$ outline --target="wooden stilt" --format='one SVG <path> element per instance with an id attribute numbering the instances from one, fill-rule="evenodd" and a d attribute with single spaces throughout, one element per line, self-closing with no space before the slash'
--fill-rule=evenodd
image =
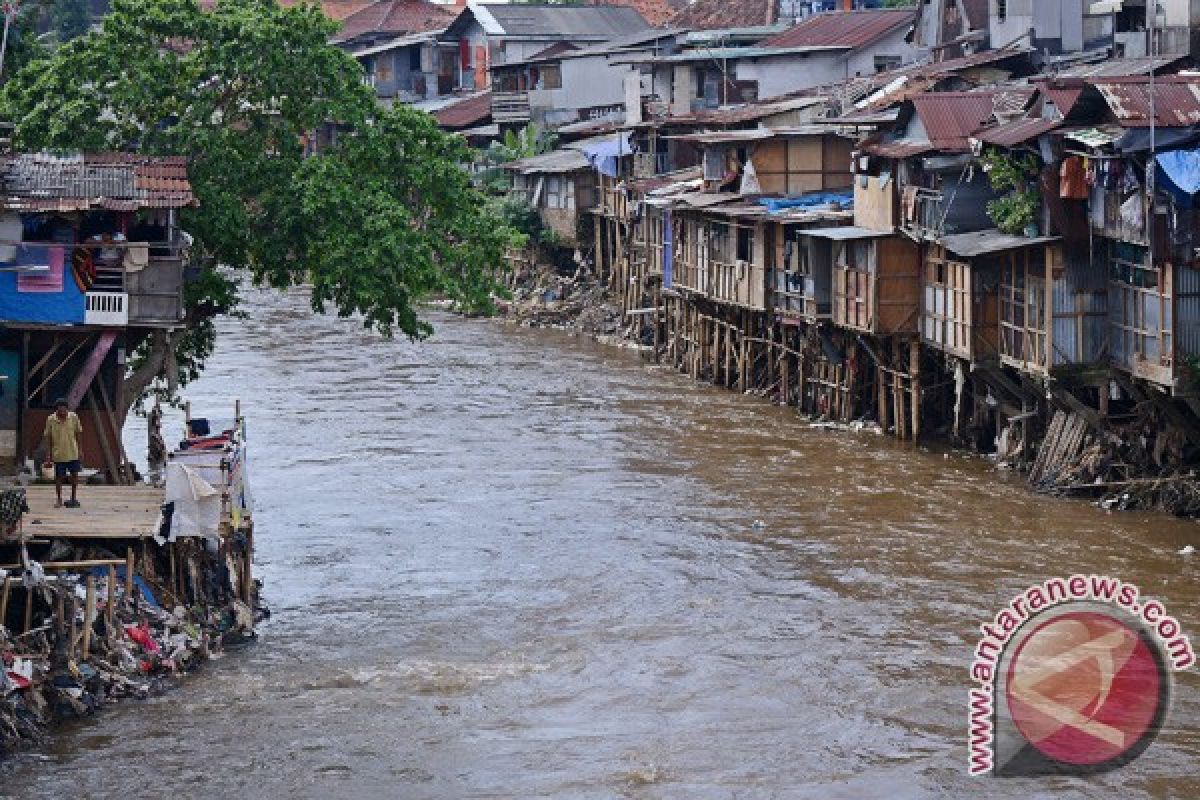
<path id="1" fill-rule="evenodd" d="M 13 580 L 7 577 L 3 579 L 3 585 L 0 589 L 0 627 L 7 627 L 7 615 L 12 584 Z"/>
<path id="2" fill-rule="evenodd" d="M 134 576 L 135 562 L 134 551 L 132 547 L 127 547 L 126 558 L 125 587 L 125 599 L 133 598 Z"/>
<path id="3" fill-rule="evenodd" d="M 82 635 L 81 650 L 81 658 L 86 659 L 90 653 L 91 637 L 96 615 L 96 591 L 94 575 L 89 573 L 86 579 L 85 610 Z"/>
<path id="4" fill-rule="evenodd" d="M 107 597 L 105 613 L 107 629 L 111 630 L 114 618 L 116 590 L 117 583 L 116 578 L 116 570 L 114 566 L 110 564 L 107 569 Z"/>
<path id="5" fill-rule="evenodd" d="M 920 438 L 921 418 L 921 392 L 920 369 L 920 342 L 913 338 L 909 343 L 910 403 L 911 407 L 911 436 L 914 441 Z"/>

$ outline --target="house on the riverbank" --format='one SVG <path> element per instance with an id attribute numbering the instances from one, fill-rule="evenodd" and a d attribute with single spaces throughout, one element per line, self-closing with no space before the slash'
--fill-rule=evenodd
<path id="1" fill-rule="evenodd" d="M 629 60 L 642 68 L 642 94 L 627 93 L 624 110 L 560 126 L 562 139 L 627 135 L 632 153 L 613 174 L 588 174 L 579 155 L 569 156 L 581 179 L 595 185 L 593 237 L 572 240 L 578 263 L 592 264 L 619 304 L 629 334 L 684 371 L 847 422 L 868 417 L 905 439 L 936 431 L 1028 468 L 1048 436 L 1037 478 L 1076 487 L 1098 478 L 1119 480 L 1146 468 L 1168 470 L 1200 459 L 1200 322 L 1195 165 L 1200 162 L 1200 84 L 1179 55 L 1123 59 L 1061 45 L 1052 57 L 1021 43 L 985 50 L 978 14 L 956 22 L 939 6 L 940 31 L 920 12 L 931 58 L 918 64 L 879 60 L 880 71 L 830 83 L 794 71 L 781 73 L 780 97 L 762 100 L 762 76 L 751 82 L 745 63 L 778 57 L 765 43 L 818 49 L 818 29 L 886 39 L 913 24 L 884 25 L 898 14 L 820 14 L 772 37 L 717 47 L 705 35 L 743 36 L 746 30 L 672 32 L 671 51 Z M 835 47 L 844 63 L 855 47 L 841 40 Z M 862 58 L 884 53 L 868 44 Z M 700 74 L 711 66 L 718 81 Z"/>
<path id="2" fill-rule="evenodd" d="M 0 459 L 11 469 L 33 456 L 57 397 L 66 398 L 84 422 L 82 458 L 85 468 L 103 473 L 111 483 L 124 483 L 132 480 L 119 433 L 126 406 L 124 379 L 131 359 L 152 331 L 179 328 L 184 322 L 185 252 L 189 238 L 179 227 L 178 210 L 195 204 L 184 159 L 115 154 L 81 155 L 14 154 L 0 157 L 0 201 L 3 225 L 0 250 Z"/>

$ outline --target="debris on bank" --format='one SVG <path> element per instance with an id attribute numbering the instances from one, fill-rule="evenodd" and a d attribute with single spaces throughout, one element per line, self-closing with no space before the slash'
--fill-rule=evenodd
<path id="1" fill-rule="evenodd" d="M 162 691 L 211 659 L 254 638 L 256 622 L 269 613 L 259 604 L 258 585 L 252 576 L 253 528 L 245 476 L 244 426 L 240 417 L 214 435 L 207 420 L 189 420 L 189 435 L 165 463 L 165 485 L 158 487 L 82 487 L 80 509 L 53 508 L 53 487 L 38 485 L 0 489 L 0 738 L 0 757 L 44 740 L 56 721 L 87 716 L 124 698 L 144 698 Z"/>

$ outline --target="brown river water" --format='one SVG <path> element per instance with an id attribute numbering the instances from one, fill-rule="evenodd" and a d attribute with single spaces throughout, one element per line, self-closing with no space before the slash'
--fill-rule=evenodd
<path id="1" fill-rule="evenodd" d="M 1200 678 L 1181 675 L 1168 727 L 1143 757 L 1121 770 L 1088 778 L 970 779 L 966 774 L 966 697 L 978 626 L 1028 584 L 1077 571 L 1117 575 L 1153 593 L 1200 641 L 1200 557 L 1176 554 L 1186 544 L 1200 545 L 1200 524 L 1152 515 L 1108 513 L 1081 502 L 1037 497 L 980 458 L 904 446 L 872 434 L 822 431 L 761 400 L 703 386 L 623 352 L 566 335 L 434 314 L 438 334 L 428 342 L 384 341 L 346 321 L 310 315 L 303 297 L 251 293 L 252 319 L 227 321 L 207 374 L 188 392 L 197 407 L 223 409 L 238 394 L 248 412 L 260 574 L 274 614 L 251 649 L 229 654 L 177 690 L 67 727 L 48 748 L 20 757 L 0 770 L 0 794 L 20 797 L 653 798 L 1200 797 Z"/>

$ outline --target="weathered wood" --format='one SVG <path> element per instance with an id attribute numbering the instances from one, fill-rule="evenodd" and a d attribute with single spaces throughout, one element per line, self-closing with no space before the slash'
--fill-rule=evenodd
<path id="1" fill-rule="evenodd" d="M 106 622 L 106 628 L 111 631 L 114 617 L 116 592 L 116 569 L 111 563 L 107 569 L 107 596 L 105 612 Z"/>
<path id="2" fill-rule="evenodd" d="M 133 597 L 135 558 L 133 547 L 127 547 L 125 564 L 126 570 L 125 574 L 124 595 L 127 600 Z"/>
<path id="3" fill-rule="evenodd" d="M 81 649 L 81 656 L 86 659 L 90 653 L 91 637 L 96 614 L 96 594 L 95 579 L 93 575 L 89 574 L 86 579 L 84 615 Z"/>
<path id="4" fill-rule="evenodd" d="M 143 486 L 116 487 L 112 486 L 81 486 L 79 497 L 82 507 L 78 509 L 54 508 L 55 495 L 53 486 L 38 484 L 27 487 L 27 501 L 31 510 L 26 519 L 26 524 L 41 538 L 85 539 L 90 538 L 150 538 L 156 533 L 163 499 L 163 489 Z"/>

